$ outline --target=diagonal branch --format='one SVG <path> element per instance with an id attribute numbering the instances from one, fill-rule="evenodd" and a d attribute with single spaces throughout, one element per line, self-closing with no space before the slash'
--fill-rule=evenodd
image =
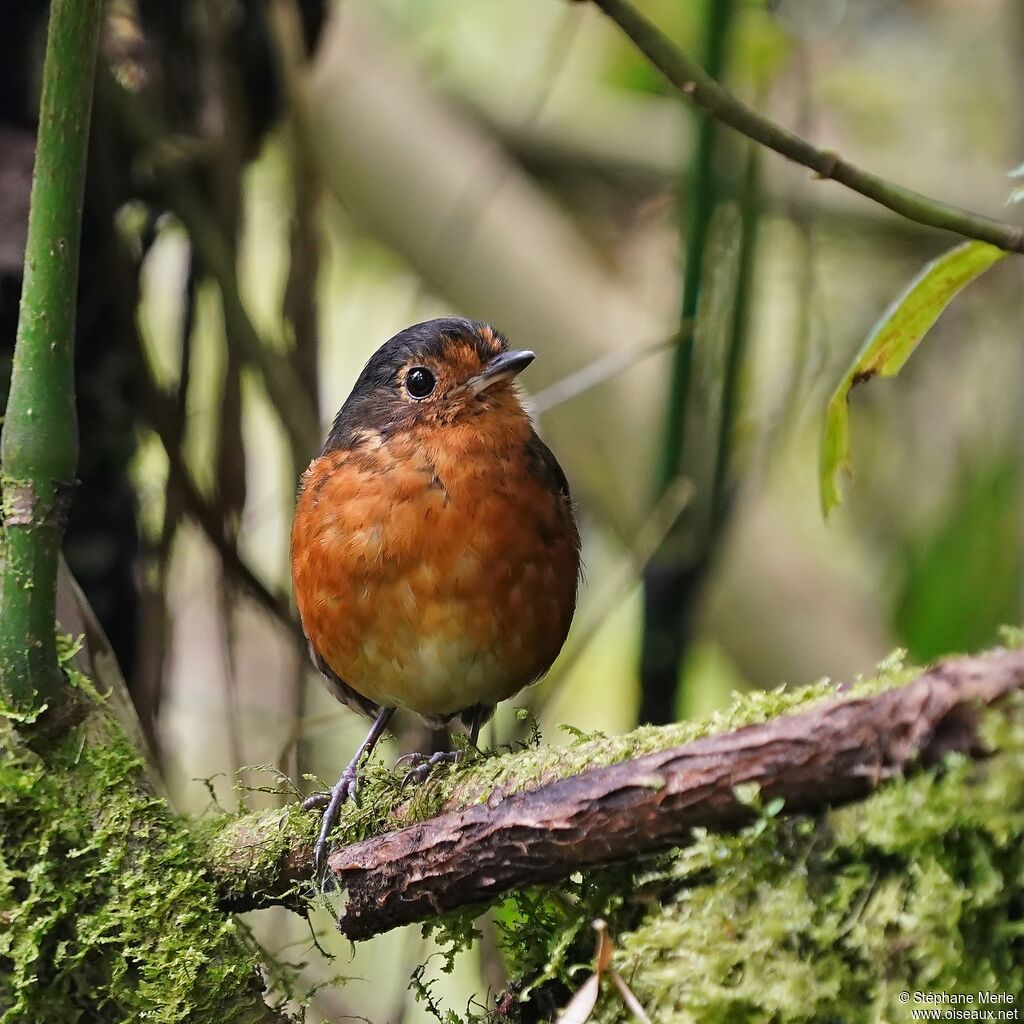
<path id="1" fill-rule="evenodd" d="M 144 384 L 146 418 L 163 445 L 168 460 L 169 474 L 180 492 L 186 511 L 216 550 L 226 572 L 242 585 L 254 600 L 292 635 L 302 650 L 306 647 L 300 623 L 290 609 L 287 595 L 270 589 L 256 574 L 241 555 L 234 540 L 225 528 L 220 511 L 204 497 L 175 440 L 173 427 L 174 411 L 174 398 L 164 393 L 150 378 Z"/>
<path id="2" fill-rule="evenodd" d="M 100 77 L 100 83 L 121 120 L 124 130 L 134 146 L 153 160 L 155 183 L 167 207 L 185 228 L 196 256 L 216 283 L 221 296 L 225 329 L 237 344 L 244 359 L 256 369 L 293 450 L 311 453 L 319 448 L 320 428 L 317 412 L 311 405 L 302 382 L 290 356 L 279 351 L 261 337 L 243 302 L 236 271 L 235 254 L 216 217 L 180 166 L 162 172 L 160 160 L 161 146 L 167 147 L 168 132 L 139 97 L 115 81 L 109 74 Z"/>
<path id="3" fill-rule="evenodd" d="M 831 699 L 802 712 L 678 745 L 679 726 L 651 729 L 609 743 L 624 751 L 642 735 L 647 750 L 663 737 L 665 749 L 583 771 L 573 754 L 587 755 L 586 746 L 564 754 L 539 785 L 508 774 L 499 785 L 487 785 L 488 761 L 462 771 L 442 813 L 418 822 L 407 801 L 382 808 L 374 829 L 384 833 L 337 849 L 328 862 L 336 884 L 347 891 L 347 905 L 338 927 L 355 940 L 464 906 L 491 903 L 512 889 L 566 878 L 573 873 L 652 854 L 687 842 L 694 827 L 733 832 L 758 814 L 736 787 L 756 783 L 762 800 L 784 799 L 785 813 L 817 810 L 863 797 L 890 778 L 955 751 L 981 754 L 976 728 L 977 711 L 1024 687 L 1024 650 L 996 650 L 983 655 L 940 662 L 903 687 L 866 697 Z M 284 903 L 310 873 L 309 833 L 291 815 L 233 819 L 211 844 L 211 872 L 225 906 L 240 910 Z M 366 808 L 351 812 L 366 835 Z"/>
<path id="4" fill-rule="evenodd" d="M 912 221 L 990 243 L 1010 252 L 1024 253 L 1024 228 L 956 207 L 906 188 L 851 163 L 833 151 L 821 149 L 790 131 L 755 112 L 717 82 L 626 0 L 591 0 L 625 32 L 665 78 L 711 117 L 785 157 L 814 171 L 818 177 L 833 180 Z"/>

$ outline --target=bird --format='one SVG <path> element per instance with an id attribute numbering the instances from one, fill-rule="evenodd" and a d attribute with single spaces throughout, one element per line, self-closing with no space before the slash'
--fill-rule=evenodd
<path id="1" fill-rule="evenodd" d="M 325 808 L 314 850 L 315 872 L 324 871 L 330 834 L 346 799 L 357 800 L 360 764 L 369 758 L 397 708 L 413 712 L 435 727 L 461 720 L 475 749 L 481 727 L 498 705 L 544 675 L 563 647 L 575 612 L 580 571 L 580 537 L 568 481 L 554 454 L 537 433 L 519 396 L 516 379 L 535 359 L 534 351 L 512 349 L 507 338 L 487 323 L 446 316 L 410 326 L 383 344 L 366 363 L 319 453 L 301 477 L 293 522 L 290 553 L 294 595 L 311 659 L 334 697 L 374 719 L 368 734 L 334 786 L 303 801 L 305 809 Z M 423 781 L 438 764 L 457 762 L 462 751 L 412 755 L 407 781 Z"/>

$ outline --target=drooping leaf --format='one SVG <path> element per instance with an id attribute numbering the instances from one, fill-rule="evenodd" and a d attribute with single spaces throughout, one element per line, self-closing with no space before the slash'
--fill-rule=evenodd
<path id="1" fill-rule="evenodd" d="M 850 471 L 848 397 L 853 387 L 875 376 L 891 377 L 897 374 L 950 301 L 968 284 L 1008 253 L 984 242 L 970 241 L 958 246 L 926 265 L 905 291 L 880 319 L 832 395 L 827 407 L 820 453 L 820 483 L 822 506 L 826 517 L 841 501 L 839 482 L 840 471 Z"/>
<path id="2" fill-rule="evenodd" d="M 598 919 L 591 923 L 598 935 L 594 958 L 594 971 L 577 991 L 557 1019 L 557 1024 L 588 1024 L 598 1001 L 602 979 L 606 974 L 611 977 L 622 1001 L 640 1024 L 652 1024 L 645 1010 L 620 974 L 611 968 L 614 949 L 605 921 Z"/>
<path id="3" fill-rule="evenodd" d="M 596 1006 L 599 993 L 600 979 L 599 974 L 595 973 L 590 975 L 573 996 L 569 1003 L 558 1017 L 558 1024 L 587 1024 Z"/>

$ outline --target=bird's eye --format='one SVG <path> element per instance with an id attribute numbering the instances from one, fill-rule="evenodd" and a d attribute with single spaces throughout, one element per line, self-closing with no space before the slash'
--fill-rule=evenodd
<path id="1" fill-rule="evenodd" d="M 429 396 L 433 391 L 436 385 L 436 379 L 433 373 L 425 367 L 415 366 L 410 369 L 406 376 L 405 386 L 410 396 L 415 399 L 420 400 Z"/>

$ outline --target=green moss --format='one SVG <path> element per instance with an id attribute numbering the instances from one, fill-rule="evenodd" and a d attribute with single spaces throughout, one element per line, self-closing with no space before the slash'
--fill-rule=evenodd
<path id="1" fill-rule="evenodd" d="M 700 834 L 693 845 L 678 853 L 668 873 L 657 880 L 663 902 L 617 936 L 615 963 L 653 1019 L 763 1022 L 904 1020 L 908 1013 L 900 992 L 1008 993 L 1020 1002 L 1024 992 L 1024 707 L 1019 698 L 1012 716 L 991 712 L 987 726 L 999 753 L 981 762 L 955 755 L 938 768 L 891 783 L 866 800 L 819 817 L 762 821 L 734 838 Z M 609 996 L 601 1005 L 599 1019 L 608 1022 L 632 1019 L 619 1001 Z"/>
<path id="2" fill-rule="evenodd" d="M 868 799 L 819 816 L 787 817 L 778 800 L 767 804 L 756 823 L 734 837 L 696 831 L 693 844 L 659 858 L 575 877 L 563 884 L 513 893 L 493 911 L 515 990 L 544 1014 L 565 1003 L 593 969 L 593 919 L 607 919 L 616 948 L 615 964 L 654 1021 L 768 1022 L 908 1020 L 901 991 L 1004 992 L 1024 1000 L 1024 698 L 1019 695 L 982 719 L 982 735 L 993 756 L 977 760 L 955 754 L 943 764 L 884 786 Z M 585 739 L 561 751 L 536 750 L 516 756 L 515 786 L 526 773 L 574 770 L 808 708 L 836 690 L 823 682 L 810 687 L 736 696 L 730 708 L 707 721 L 638 732 L 614 740 Z M 877 678 L 857 681 L 843 696 L 864 696 L 904 683 L 918 674 L 896 655 L 881 666 Z M 462 946 L 472 909 L 432 925 L 438 939 Z M 610 1024 L 634 1019 L 609 985 L 595 1018 Z"/>
<path id="3" fill-rule="evenodd" d="M 563 746 L 541 746 L 525 751 L 506 751 L 484 757 L 434 783 L 433 800 L 438 811 L 485 801 L 497 787 L 510 792 L 518 792 L 592 768 L 605 766 L 692 741 L 698 738 L 769 720 L 780 715 L 805 711 L 824 700 L 837 697 L 836 686 L 831 680 L 824 679 L 813 684 L 792 688 L 780 686 L 772 690 L 737 693 L 728 707 L 699 721 L 684 721 L 667 726 L 643 727 L 617 737 L 591 737 L 570 729 L 575 741 Z M 842 695 L 848 698 L 867 696 L 909 681 L 917 673 L 903 665 L 904 652 L 898 651 L 880 665 L 877 675 L 855 679 Z M 408 817 L 417 821 L 413 812 Z"/>
<path id="4" fill-rule="evenodd" d="M 590 769 L 612 764 L 685 743 L 701 737 L 809 709 L 821 701 L 837 697 L 836 684 L 826 679 L 806 686 L 735 694 L 731 706 L 702 720 L 682 722 L 662 727 L 643 727 L 621 736 L 589 736 L 571 728 L 572 742 L 559 746 L 539 746 L 508 748 L 468 757 L 458 768 L 433 774 L 428 782 L 415 788 L 401 788 L 403 772 L 390 770 L 376 761 L 362 768 L 359 805 L 348 803 L 343 806 L 333 840 L 336 845 L 346 845 L 450 811 L 486 801 L 497 789 L 509 794 L 523 791 Z M 218 820 L 209 834 L 210 860 L 229 889 L 239 848 L 245 846 L 244 870 L 260 870 L 271 881 L 275 876 L 274 867 L 290 848 L 315 836 L 315 816 L 299 812 L 296 804 L 283 814 L 257 813 Z M 866 696 L 908 681 L 916 672 L 903 666 L 903 651 L 897 651 L 881 665 L 876 676 L 855 680 L 842 694 L 848 698 Z"/>
<path id="5" fill-rule="evenodd" d="M 144 790 L 142 759 L 79 678 L 79 695 L 86 704 L 78 723 L 54 738 L 37 732 L 29 745 L 9 718 L 0 718 L 0 921 L 0 1022 L 145 1021 L 233 1022 L 266 1019 L 256 948 L 242 928 L 217 908 L 213 889 L 202 873 L 198 846 L 183 824 L 171 815 L 164 801 Z"/>
<path id="6" fill-rule="evenodd" d="M 938 766 L 887 784 L 868 799 L 822 815 L 788 817 L 777 799 L 767 804 L 755 824 L 733 837 L 696 831 L 692 845 L 655 858 L 514 893 L 492 910 L 516 992 L 546 1014 L 563 1005 L 592 969 L 594 918 L 607 919 L 616 948 L 615 963 L 653 1020 L 763 1022 L 908 1020 L 900 991 L 1003 992 L 1024 999 L 1024 697 L 1019 696 L 982 719 L 982 734 L 993 755 L 980 760 L 954 755 Z M 608 738 L 576 735 L 567 746 L 496 752 L 471 761 L 411 792 L 399 789 L 400 775 L 375 764 L 366 774 L 360 807 L 346 807 L 336 839 L 347 843 L 484 798 L 497 786 L 513 793 L 559 777 L 811 707 L 837 695 L 834 685 L 825 680 L 809 687 L 737 695 L 728 709 L 706 720 Z M 282 815 L 238 818 L 230 828 L 253 831 L 255 851 L 246 871 L 264 872 L 269 883 L 297 836 L 310 837 L 316 820 L 292 807 Z M 841 695 L 849 700 L 901 685 L 918 674 L 897 653 L 872 678 L 857 681 Z M 452 954 L 468 947 L 479 908 L 468 908 L 426 926 Z M 598 1018 L 610 1024 L 630 1017 L 611 988 L 599 1003 Z M 219 832 L 222 856 L 238 856 L 237 844 Z M 421 970 L 416 981 L 429 993 L 429 979 Z"/>

